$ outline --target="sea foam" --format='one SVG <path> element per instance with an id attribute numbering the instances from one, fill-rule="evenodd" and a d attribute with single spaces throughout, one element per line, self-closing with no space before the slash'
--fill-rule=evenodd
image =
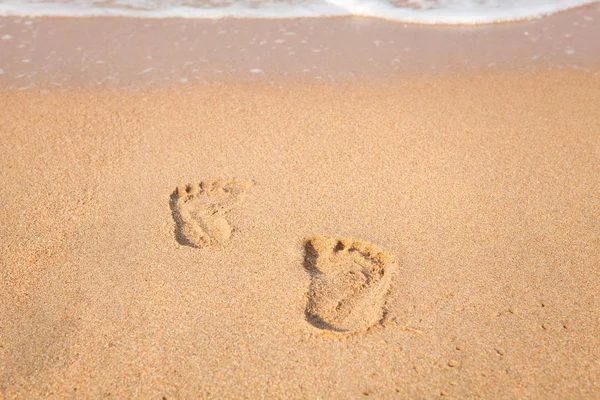
<path id="1" fill-rule="evenodd" d="M 597 0 L 289 0 L 285 1 L 248 0 L 69 0 L 0 0 L 0 16 L 24 16 L 37 17 L 50 16 L 73 17 L 123 17 L 146 18 L 185 18 L 208 19 L 233 18 L 263 18 L 268 19 L 349 16 L 370 17 L 402 22 L 428 24 L 473 24 L 503 22 L 538 18 L 565 10 L 597 2 Z"/>

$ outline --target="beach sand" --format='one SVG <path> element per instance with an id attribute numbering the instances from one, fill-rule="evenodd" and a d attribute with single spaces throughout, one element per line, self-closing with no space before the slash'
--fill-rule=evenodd
<path id="1" fill-rule="evenodd" d="M 210 397 L 431 397 L 443 393 L 457 397 L 599 397 L 599 238 L 599 127 L 600 81 L 581 73 L 558 72 L 526 75 L 499 74 L 403 81 L 383 86 L 289 85 L 285 91 L 253 84 L 138 93 L 97 90 L 47 94 L 3 93 L 2 102 L 12 106 L 1 113 L 2 142 L 2 325 L 0 374 L 3 396 L 144 397 Z M 306 238 L 323 235 L 357 238 L 388 249 L 399 261 L 386 304 L 386 320 L 363 333 L 342 334 L 313 327 L 304 317 L 311 276 L 304 266 Z M 190 182 L 249 178 L 256 182 L 225 218 L 235 228 L 229 240 L 219 246 L 196 248 L 176 242 L 170 199 L 176 187 Z"/>
<path id="2" fill-rule="evenodd" d="M 60 90 L 73 87 L 127 89 L 131 90 L 199 84 L 237 83 L 243 81 L 278 84 L 321 81 L 335 84 L 350 81 L 376 81 L 384 84 L 399 77 L 447 73 L 515 71 L 537 71 L 567 69 L 595 73 L 600 66 L 600 2 L 540 19 L 515 23 L 467 26 L 425 26 L 362 18 L 328 18 L 268 20 L 225 19 L 221 20 L 183 19 L 75 18 L 26 18 L 0 17 L 0 87 L 10 90 Z"/>
<path id="3" fill-rule="evenodd" d="M 43 92 L 4 90 L 0 93 L 0 203 L 0 398 L 367 398 L 600 398 L 600 162 L 600 78 L 594 63 L 585 64 L 588 72 L 554 68 L 463 71 L 459 74 L 407 75 L 378 81 L 368 79 L 339 82 L 225 80 L 216 86 L 198 83 L 133 90 L 81 87 Z"/>

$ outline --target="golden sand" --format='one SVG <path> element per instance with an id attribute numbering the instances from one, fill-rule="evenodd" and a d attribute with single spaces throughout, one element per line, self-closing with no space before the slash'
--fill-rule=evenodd
<path id="1" fill-rule="evenodd" d="M 0 94 L 0 172 L 2 181 L 0 217 L 0 397 L 231 398 L 430 398 L 442 395 L 460 398 L 599 398 L 600 206 L 600 79 L 596 73 L 558 72 L 476 74 L 396 81 L 388 84 L 294 85 L 241 84 L 131 93 L 92 89 L 48 94 L 8 92 Z M 308 315 L 313 277 L 307 269 L 307 237 L 356 239 L 345 248 L 358 253 L 337 255 L 323 249 L 324 268 L 356 271 L 324 286 L 312 299 L 318 314 L 330 291 L 343 299 L 336 315 L 322 314 L 346 333 L 312 323 Z M 185 184 L 222 180 L 215 188 L 225 198 L 223 185 L 236 179 L 255 182 L 242 199 L 222 208 L 211 200 L 181 214 L 204 230 L 209 246 L 194 246 L 178 241 L 173 195 L 179 186 L 199 197 L 200 189 Z M 353 279 L 376 279 L 363 269 L 383 270 L 372 258 L 371 249 L 398 260 L 392 279 L 368 292 L 335 286 Z"/>

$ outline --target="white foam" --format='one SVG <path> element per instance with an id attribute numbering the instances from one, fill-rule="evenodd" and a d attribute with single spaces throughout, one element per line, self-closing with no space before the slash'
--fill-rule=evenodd
<path id="1" fill-rule="evenodd" d="M 596 0 L 287 0 L 288 2 L 269 0 L 258 1 L 252 0 L 206 0 L 202 1 L 180 0 L 69 0 L 0 0 L 0 16 L 21 16 L 38 17 L 49 16 L 72 17 L 123 17 L 146 18 L 185 18 L 208 19 L 233 18 L 254 18 L 275 19 L 313 17 L 354 16 L 372 17 L 395 21 L 428 24 L 471 24 L 501 22 L 537 18 L 598 1 Z"/>

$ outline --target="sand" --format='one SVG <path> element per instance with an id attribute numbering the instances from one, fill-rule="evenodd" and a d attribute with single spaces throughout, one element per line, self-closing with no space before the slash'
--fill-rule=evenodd
<path id="1" fill-rule="evenodd" d="M 600 138 L 600 80 L 597 75 L 572 71 L 543 71 L 532 73 L 483 73 L 395 80 L 384 84 L 289 84 L 283 89 L 255 82 L 134 92 L 90 89 L 46 93 L 4 91 L 0 100 L 1 163 L 0 268 L 0 393 L 2 397 L 147 398 L 429 398 L 443 395 L 460 398 L 599 398 L 600 210 Z M 318 237 L 351 239 L 345 250 L 360 249 L 353 261 L 343 254 L 321 269 L 375 265 L 368 250 L 375 247 L 397 260 L 389 285 L 376 283 L 365 297 L 360 290 L 345 295 L 355 319 L 331 318 L 340 330 L 314 324 L 307 314 L 311 300 L 320 307 L 325 292 L 310 298 L 314 277 L 307 268 L 307 239 Z M 231 229 L 230 233 L 198 247 L 177 240 L 172 198 L 180 186 L 200 197 L 201 184 L 220 181 L 209 205 L 221 202 L 228 181 L 249 180 L 244 197 L 214 211 Z M 345 288 L 343 279 L 324 285 L 332 293 Z M 332 249 L 319 253 L 327 263 Z M 195 218 L 213 218 L 202 210 Z"/>
<path id="2" fill-rule="evenodd" d="M 423 27 L 354 18 L 294 21 L 73 19 L 0 18 L 0 288 L 0 398 L 309 398 L 600 398 L 600 41 L 600 5 L 596 4 L 536 21 L 473 27 Z"/>
<path id="3" fill-rule="evenodd" d="M 135 90 L 162 87 L 179 87 L 248 81 L 278 85 L 282 82 L 320 82 L 375 81 L 384 84 L 401 76 L 479 71 L 492 72 L 511 70 L 537 71 L 563 69 L 597 72 L 600 67 L 600 2 L 540 19 L 515 23 L 468 26 L 424 26 L 361 18 L 323 18 L 287 20 L 225 20 L 96 18 L 26 18 L 0 17 L 0 87 L 12 90 L 61 90 L 66 88 L 99 87 Z"/>

